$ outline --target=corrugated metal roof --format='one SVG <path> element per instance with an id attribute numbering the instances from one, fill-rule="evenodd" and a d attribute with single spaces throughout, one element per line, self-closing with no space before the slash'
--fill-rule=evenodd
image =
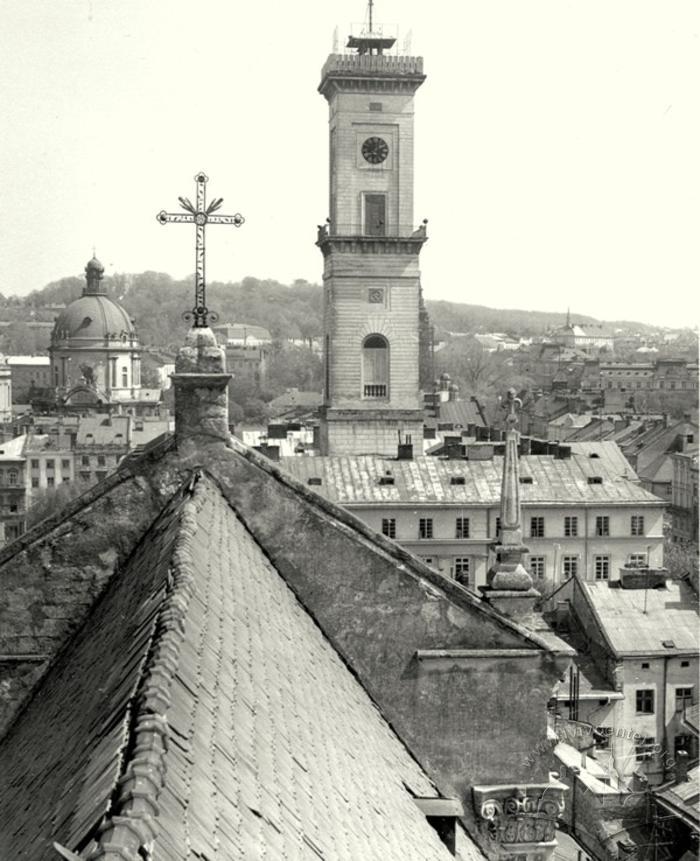
<path id="1" fill-rule="evenodd" d="M 700 644 L 697 601 L 691 588 L 684 581 L 669 581 L 665 588 L 651 589 L 627 589 L 611 587 L 607 582 L 583 582 L 579 583 L 596 614 L 613 649 L 620 655 L 645 654 L 671 654 L 698 651 Z M 673 647 L 664 647 L 663 642 L 673 643 Z"/>
<path id="2" fill-rule="evenodd" d="M 495 506 L 500 503 L 503 456 L 494 456 L 490 461 L 451 460 L 421 456 L 409 461 L 366 455 L 290 457 L 281 458 L 281 466 L 307 485 L 310 478 L 322 479 L 315 489 L 332 501 L 342 504 L 430 504 Z M 636 476 L 614 442 L 580 444 L 572 446 L 572 458 L 558 459 L 549 455 L 523 455 L 520 460 L 520 476 L 533 482 L 521 484 L 521 500 L 524 505 L 561 504 L 664 503 L 632 480 Z M 588 477 L 602 477 L 602 484 L 588 484 Z M 451 484 L 452 477 L 464 478 L 464 484 Z M 385 481 L 392 478 L 393 484 Z"/>

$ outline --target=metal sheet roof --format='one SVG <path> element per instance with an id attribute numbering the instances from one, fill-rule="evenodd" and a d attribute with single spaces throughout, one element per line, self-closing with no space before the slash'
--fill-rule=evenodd
<path id="1" fill-rule="evenodd" d="M 349 455 L 345 456 L 295 457 L 281 458 L 281 466 L 307 485 L 310 478 L 322 480 L 314 488 L 330 500 L 346 505 L 379 504 L 429 504 L 495 506 L 500 503 L 503 456 L 495 456 L 490 460 L 450 460 L 423 456 L 404 461 L 371 455 Z M 524 505 L 561 504 L 663 504 L 659 498 L 642 488 L 633 480 L 636 476 L 614 442 L 574 444 L 571 459 L 558 459 L 550 455 L 523 455 L 520 460 L 520 476 L 533 482 L 521 484 L 521 499 Z M 588 484 L 588 477 L 602 477 L 602 484 Z M 452 478 L 464 479 L 464 484 L 452 484 Z"/>
<path id="2" fill-rule="evenodd" d="M 697 601 L 691 588 L 684 581 L 669 581 L 664 588 L 652 589 L 625 589 L 612 587 L 606 582 L 580 582 L 581 587 L 616 653 L 620 655 L 653 654 L 671 654 L 698 651 L 700 644 Z M 672 647 L 663 646 L 664 642 L 674 643 Z"/>

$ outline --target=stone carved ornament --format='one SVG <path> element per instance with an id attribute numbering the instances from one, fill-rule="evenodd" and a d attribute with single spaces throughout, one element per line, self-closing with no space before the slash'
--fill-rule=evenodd
<path id="1" fill-rule="evenodd" d="M 491 840 L 507 844 L 548 842 L 555 839 L 557 820 L 564 811 L 564 800 L 560 790 L 550 793 L 538 787 L 535 794 L 529 795 L 519 787 L 512 794 L 505 797 L 484 797 L 478 807 L 479 814 L 483 821 L 483 830 Z"/>

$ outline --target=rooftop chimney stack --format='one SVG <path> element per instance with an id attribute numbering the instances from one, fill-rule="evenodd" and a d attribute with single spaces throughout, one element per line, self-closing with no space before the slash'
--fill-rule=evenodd
<path id="1" fill-rule="evenodd" d="M 228 440 L 230 436 L 228 420 L 228 401 L 227 388 L 232 375 L 225 372 L 225 351 L 219 346 L 211 329 L 207 327 L 193 327 L 187 334 L 184 345 L 178 352 L 175 364 L 175 372 L 172 376 L 175 398 L 175 435 L 178 443 L 189 438 L 196 438 L 199 444 Z"/>

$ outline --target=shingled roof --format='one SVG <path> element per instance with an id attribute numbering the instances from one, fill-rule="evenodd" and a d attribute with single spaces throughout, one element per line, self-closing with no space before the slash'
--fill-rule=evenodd
<path id="1" fill-rule="evenodd" d="M 548 762 L 523 756 L 546 737 L 546 704 L 573 651 L 550 633 L 518 624 L 229 435 L 225 372 L 211 331 L 193 329 L 175 365 L 176 430 L 123 459 L 115 473 L 0 552 L 0 735 L 0 771 L 11 782 L 0 803 L 0 857 L 49 858 L 54 839 L 66 857 L 115 859 L 176 858 L 439 858 L 446 853 L 424 818 L 458 817 L 471 836 L 489 848 L 511 825 L 486 822 L 491 796 L 524 786 L 536 805 L 529 824 L 545 842 L 555 839 L 550 804 L 559 809 L 563 785 L 551 785 Z M 463 856 L 478 853 L 465 832 Z"/>
<path id="2" fill-rule="evenodd" d="M 397 737 L 209 478 L 202 477 L 193 490 L 177 494 L 51 668 L 23 714 L 0 745 L 0 770 L 9 789 L 0 797 L 0 822 L 9 823 L 0 834 L 1 857 L 56 858 L 53 840 L 86 856 L 100 848 L 110 857 L 148 845 L 157 858 L 254 858 L 264 845 L 270 857 L 442 859 L 452 857 L 411 798 L 438 797 L 437 790 Z"/>

